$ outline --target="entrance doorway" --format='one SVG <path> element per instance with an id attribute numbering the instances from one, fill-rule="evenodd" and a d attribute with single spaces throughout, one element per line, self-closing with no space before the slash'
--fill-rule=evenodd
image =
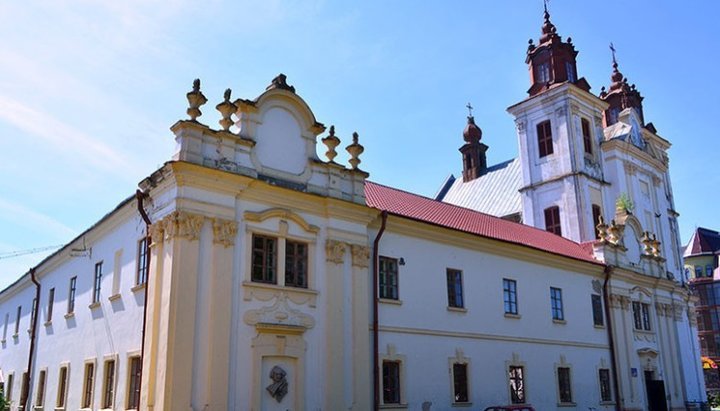
<path id="1" fill-rule="evenodd" d="M 654 380 L 654 371 L 644 371 L 647 395 L 648 407 L 648 411 L 667 411 L 667 405 L 664 385 L 664 381 L 660 380 Z"/>

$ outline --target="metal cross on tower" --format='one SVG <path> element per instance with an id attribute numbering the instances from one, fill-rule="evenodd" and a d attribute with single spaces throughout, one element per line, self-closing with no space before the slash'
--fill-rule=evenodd
<path id="1" fill-rule="evenodd" d="M 473 108 L 469 102 L 468 103 L 466 106 L 467 109 L 468 107 L 469 112 L 469 116 L 472 117 L 472 112 Z"/>
<path id="2" fill-rule="evenodd" d="M 613 64 L 617 64 L 616 59 L 616 50 L 612 42 L 611 42 L 609 47 L 611 51 L 612 55 Z"/>

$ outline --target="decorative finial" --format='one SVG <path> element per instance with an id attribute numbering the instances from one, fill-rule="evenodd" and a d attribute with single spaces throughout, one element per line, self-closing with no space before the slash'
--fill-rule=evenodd
<path id="1" fill-rule="evenodd" d="M 330 163 L 334 163 L 334 159 L 337 155 L 335 149 L 341 142 L 339 138 L 335 136 L 335 128 L 332 124 L 329 129 L 329 135 L 321 140 L 328 148 L 328 150 L 325 154 L 328 159 Z"/>
<path id="2" fill-rule="evenodd" d="M 231 89 L 227 88 L 224 93 L 224 101 L 217 105 L 216 108 L 221 114 L 222 117 L 219 123 L 222 127 L 224 131 L 229 131 L 229 129 L 234 123 L 231 119 L 231 115 L 237 111 L 237 107 L 234 103 L 230 102 L 231 93 Z"/>
<path id="3" fill-rule="evenodd" d="M 549 16 L 548 10 L 548 6 L 549 0 L 543 0 L 544 4 L 544 12 L 547 19 L 547 16 Z"/>
<path id="4" fill-rule="evenodd" d="M 468 102 L 468 104 L 466 106 L 467 110 L 468 108 L 469 113 L 468 117 L 472 117 L 472 112 L 473 108 L 470 102 Z"/>
<path id="5" fill-rule="evenodd" d="M 353 143 L 347 146 L 346 149 L 351 157 L 349 160 L 349 162 L 353 170 L 358 170 L 358 166 L 361 161 L 358 156 L 364 152 L 364 147 L 359 144 L 359 136 L 357 132 L 353 132 L 352 139 Z"/>
<path id="6" fill-rule="evenodd" d="M 198 108 L 203 105 L 207 102 L 207 99 L 200 90 L 200 80 L 196 78 L 193 82 L 193 87 L 192 91 L 187 93 L 186 95 L 189 105 L 189 107 L 186 112 L 190 117 L 190 121 L 196 121 L 196 118 L 202 115 L 202 111 Z"/>
<path id="7" fill-rule="evenodd" d="M 266 87 L 266 90 L 275 89 L 275 88 L 289 91 L 295 94 L 295 87 L 288 85 L 286 75 L 281 73 L 272 80 L 270 85 Z"/>

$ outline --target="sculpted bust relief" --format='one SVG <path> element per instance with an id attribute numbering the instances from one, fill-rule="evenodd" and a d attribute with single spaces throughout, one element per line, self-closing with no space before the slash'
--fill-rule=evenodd
<path id="1" fill-rule="evenodd" d="M 265 388 L 275 400 L 280 403 L 288 391 L 288 383 L 286 379 L 286 371 L 281 368 L 282 367 L 276 365 L 270 370 L 269 378 L 274 382 Z"/>

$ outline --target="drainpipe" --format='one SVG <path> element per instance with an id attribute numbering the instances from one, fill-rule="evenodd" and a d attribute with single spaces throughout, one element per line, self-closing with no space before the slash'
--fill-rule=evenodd
<path id="1" fill-rule="evenodd" d="M 610 308 L 610 298 L 608 288 L 610 278 L 614 267 L 611 265 L 607 265 L 604 270 L 605 277 L 603 287 L 603 295 L 605 316 L 607 321 L 607 328 L 608 340 L 610 352 L 612 368 L 611 369 L 615 394 L 615 411 L 621 411 L 620 398 L 620 390 L 617 372 L 617 367 L 615 347 L 613 333 L 612 320 Z"/>
<path id="2" fill-rule="evenodd" d="M 136 192 L 137 204 L 138 211 L 146 225 L 146 236 L 147 238 L 145 251 L 147 268 L 146 279 L 145 295 L 143 307 L 143 315 L 141 349 L 141 364 L 138 384 L 141 388 L 144 372 L 142 365 L 144 362 L 144 353 L 148 303 L 147 305 L 149 287 L 151 262 L 150 245 L 151 240 L 149 231 L 151 223 L 149 217 L 144 209 L 143 202 L 149 195 L 146 193 L 138 189 Z"/>
<path id="3" fill-rule="evenodd" d="M 23 407 L 23 409 L 28 410 L 30 385 L 31 379 L 33 358 L 34 358 L 35 345 L 36 329 L 38 318 L 40 302 L 41 286 L 35 276 L 35 268 L 29 269 L 31 280 L 36 285 L 36 294 L 35 301 L 36 301 L 33 314 L 33 320 L 31 325 L 30 346 L 28 358 L 28 364 L 23 383 L 23 390 L 21 393 L 21 399 L 20 403 Z"/>
<path id="4" fill-rule="evenodd" d="M 383 210 L 381 213 L 381 227 L 374 241 L 373 248 L 373 278 L 372 282 L 373 296 L 373 378 L 374 406 L 374 410 L 379 410 L 380 401 L 379 394 L 379 355 L 378 306 L 378 287 L 379 265 L 379 258 L 378 253 L 380 240 L 386 228 L 387 215 L 387 211 Z"/>

